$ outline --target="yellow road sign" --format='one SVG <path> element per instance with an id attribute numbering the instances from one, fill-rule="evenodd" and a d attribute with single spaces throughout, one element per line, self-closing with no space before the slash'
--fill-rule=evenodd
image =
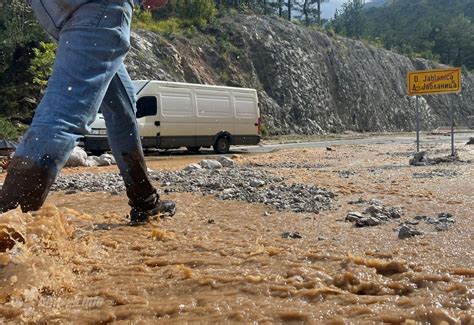
<path id="1" fill-rule="evenodd" d="M 436 94 L 459 93 L 461 90 L 461 68 L 450 68 L 452 69 L 431 70 L 412 71 L 408 72 L 407 84 L 408 88 L 408 94 L 411 96 L 429 94 Z"/>

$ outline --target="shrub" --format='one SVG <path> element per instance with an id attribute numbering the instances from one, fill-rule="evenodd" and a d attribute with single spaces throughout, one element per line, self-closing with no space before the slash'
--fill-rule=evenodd
<path id="1" fill-rule="evenodd" d="M 20 132 L 19 128 L 15 126 L 12 122 L 7 119 L 3 118 L 0 118 L 0 139 L 4 139 L 15 140 L 17 139 Z"/>
<path id="2" fill-rule="evenodd" d="M 52 70 L 53 65 L 55 57 L 55 53 L 57 46 L 55 43 L 50 43 L 40 42 L 39 46 L 33 49 L 34 55 L 33 59 L 31 60 L 29 70 L 32 73 L 33 77 L 32 83 L 37 85 L 41 87 L 45 87 L 50 76 L 51 76 Z"/>

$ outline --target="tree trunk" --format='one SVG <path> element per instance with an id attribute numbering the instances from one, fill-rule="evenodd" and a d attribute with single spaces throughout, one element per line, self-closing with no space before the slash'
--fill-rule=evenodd
<path id="1" fill-rule="evenodd" d="M 287 0 L 288 14 L 288 21 L 291 21 L 291 0 Z"/>
<path id="2" fill-rule="evenodd" d="M 317 23 L 319 27 L 321 24 L 321 0 L 317 0 Z"/>

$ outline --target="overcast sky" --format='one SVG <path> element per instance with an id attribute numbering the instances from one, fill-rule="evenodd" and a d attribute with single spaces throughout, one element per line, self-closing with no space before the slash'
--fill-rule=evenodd
<path id="1" fill-rule="evenodd" d="M 340 8 L 344 2 L 348 1 L 346 0 L 329 0 L 329 2 L 325 3 L 324 2 L 321 6 L 322 17 L 328 19 L 333 17 L 336 9 Z M 373 0 L 366 0 L 366 2 L 370 2 Z"/>

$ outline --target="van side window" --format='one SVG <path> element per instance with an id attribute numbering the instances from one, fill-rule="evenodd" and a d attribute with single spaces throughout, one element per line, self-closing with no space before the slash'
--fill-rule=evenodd
<path id="1" fill-rule="evenodd" d="M 137 107 L 136 117 L 137 119 L 142 117 L 149 116 L 153 116 L 157 115 L 157 101 L 156 97 L 152 96 L 145 96 L 147 97 L 142 97 L 138 100 L 136 105 Z"/>

